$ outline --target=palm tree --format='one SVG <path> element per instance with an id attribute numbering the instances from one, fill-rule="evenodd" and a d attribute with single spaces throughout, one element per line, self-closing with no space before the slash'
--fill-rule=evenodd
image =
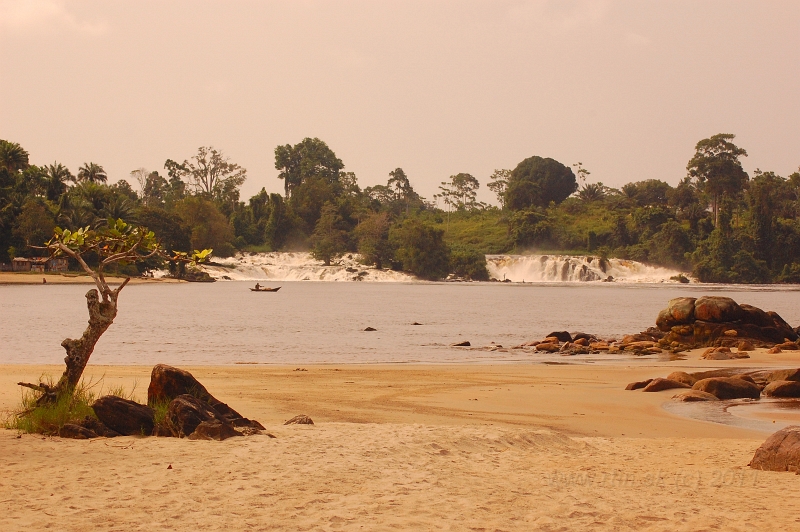
<path id="1" fill-rule="evenodd" d="M 29 153 L 21 147 L 18 143 L 11 142 L 0 139 L 0 167 L 5 167 L 9 172 L 14 173 L 18 171 L 23 170 L 29 166 Z"/>
<path id="2" fill-rule="evenodd" d="M 67 188 L 66 182 L 75 180 L 69 169 L 60 163 L 55 162 L 45 167 L 45 172 L 47 180 L 46 191 L 47 198 L 52 201 L 57 201 L 60 196 L 66 192 Z"/>
<path id="3" fill-rule="evenodd" d="M 79 182 L 83 182 L 87 181 L 95 183 L 104 183 L 107 181 L 108 177 L 103 167 L 93 162 L 85 163 L 79 169 L 77 176 Z"/>

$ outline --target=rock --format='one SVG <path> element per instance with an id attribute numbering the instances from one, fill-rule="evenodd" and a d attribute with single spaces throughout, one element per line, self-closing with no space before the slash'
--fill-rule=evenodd
<path id="1" fill-rule="evenodd" d="M 732 299 L 727 297 L 711 296 L 704 296 L 697 299 L 694 304 L 694 316 L 696 321 L 705 321 L 713 323 L 721 323 L 732 322 L 740 320 L 744 317 L 744 313 L 739 305 Z"/>
<path id="2" fill-rule="evenodd" d="M 565 331 L 555 331 L 547 335 L 547 338 L 556 338 L 560 342 L 572 342 L 573 339 L 570 333 Z"/>
<path id="3" fill-rule="evenodd" d="M 800 382 L 796 381 L 772 381 L 762 391 L 762 395 L 769 397 L 796 398 L 800 398 Z"/>
<path id="4" fill-rule="evenodd" d="M 259 422 L 245 418 L 236 411 L 210 394 L 204 386 L 187 371 L 163 364 L 157 364 L 152 370 L 150 383 L 148 387 L 148 404 L 167 403 L 182 395 L 191 395 L 206 403 L 217 412 L 220 418 L 238 427 L 251 427 L 263 430 L 264 428 Z"/>
<path id="5" fill-rule="evenodd" d="M 608 350 L 610 346 L 608 342 L 600 341 L 598 342 L 591 342 L 589 345 L 590 348 L 594 350 Z"/>
<path id="6" fill-rule="evenodd" d="M 741 318 L 744 323 L 748 323 L 760 327 L 774 327 L 774 321 L 766 312 L 759 308 L 746 304 L 741 304 L 740 307 L 743 313 Z"/>
<path id="7" fill-rule="evenodd" d="M 538 351 L 553 352 L 559 351 L 560 347 L 557 343 L 540 343 L 534 348 Z"/>
<path id="8" fill-rule="evenodd" d="M 154 410 L 148 406 L 115 396 L 105 396 L 98 399 L 92 406 L 97 417 L 104 425 L 122 435 L 151 435 L 154 425 Z"/>
<path id="9" fill-rule="evenodd" d="M 694 385 L 697 381 L 697 378 L 693 376 L 686 372 L 681 371 L 677 371 L 669 374 L 666 378 L 669 380 L 682 383 L 687 385 L 690 387 Z"/>
<path id="10" fill-rule="evenodd" d="M 580 332 L 572 334 L 572 339 L 576 344 L 580 340 L 586 340 L 586 344 L 597 341 L 597 337 L 591 334 Z"/>
<path id="11" fill-rule="evenodd" d="M 691 387 L 687 384 L 663 378 L 654 378 L 643 390 L 643 392 L 656 392 L 670 389 L 681 388 L 689 388 Z"/>
<path id="12" fill-rule="evenodd" d="M 737 351 L 739 352 L 754 351 L 755 349 L 754 345 L 750 342 L 745 340 L 741 341 L 737 344 Z"/>
<path id="13" fill-rule="evenodd" d="M 167 426 L 175 437 L 185 437 L 191 435 L 200 424 L 205 421 L 221 420 L 215 410 L 211 408 L 208 404 L 188 394 L 184 394 L 177 397 L 170 402 L 165 420 Z"/>
<path id="14" fill-rule="evenodd" d="M 66 424 L 60 428 L 57 435 L 63 438 L 78 439 L 90 439 L 99 437 L 95 432 L 80 425 L 76 424 Z"/>
<path id="15" fill-rule="evenodd" d="M 688 390 L 688 391 L 677 394 L 673 396 L 673 400 L 679 402 L 691 402 L 714 401 L 720 400 L 715 396 L 709 393 L 697 390 Z"/>
<path id="16" fill-rule="evenodd" d="M 795 369 L 787 369 L 774 371 L 767 374 L 765 379 L 767 383 L 777 381 L 796 381 L 800 382 L 800 368 Z"/>
<path id="17" fill-rule="evenodd" d="M 785 342 L 777 345 L 776 347 L 778 347 L 782 350 L 800 350 L 800 348 L 797 343 L 789 341 Z"/>
<path id="18" fill-rule="evenodd" d="M 364 329 L 365 332 L 373 332 L 378 330 L 372 327 L 369 326 Z"/>
<path id="19" fill-rule="evenodd" d="M 767 351 L 767 353 L 772 354 L 777 354 L 782 352 L 782 349 L 776 345 L 777 346 L 774 346 Z"/>
<path id="20" fill-rule="evenodd" d="M 471 343 L 468 341 L 463 341 L 459 342 L 451 344 L 452 347 L 467 347 L 471 346 Z"/>
<path id="21" fill-rule="evenodd" d="M 196 428 L 187 438 L 191 440 L 215 440 L 220 441 L 232 437 L 243 435 L 237 432 L 231 424 L 218 420 L 202 421 Z"/>
<path id="22" fill-rule="evenodd" d="M 738 332 L 737 331 L 732 329 L 728 329 L 723 332 L 724 335 L 730 337 L 734 337 L 738 336 Z"/>
<path id="23" fill-rule="evenodd" d="M 93 432 L 98 436 L 105 437 L 115 437 L 121 435 L 116 431 L 111 429 L 96 418 L 87 415 L 79 424 L 81 426 Z"/>
<path id="24" fill-rule="evenodd" d="M 645 387 L 653 381 L 655 379 L 646 379 L 648 380 L 633 382 L 631 383 L 626 386 L 625 390 L 635 390 L 640 389 Z"/>
<path id="25" fill-rule="evenodd" d="M 549 336 L 544 339 L 545 340 L 538 342 L 541 343 L 545 343 L 560 344 L 560 342 L 557 337 L 553 336 Z"/>
<path id="26" fill-rule="evenodd" d="M 657 317 L 656 324 L 659 330 L 666 332 L 670 331 L 672 327 L 679 325 L 692 323 L 694 320 L 694 309 L 696 298 L 686 297 L 681 297 L 670 300 L 666 309 L 662 310 Z"/>
<path id="27" fill-rule="evenodd" d="M 756 399 L 760 398 L 760 391 L 759 387 L 751 382 L 741 379 L 729 377 L 712 377 L 697 381 L 693 386 L 692 389 L 709 393 L 722 400 L 741 398 L 749 398 Z"/>
<path id="28" fill-rule="evenodd" d="M 306 415 L 297 415 L 284 423 L 284 425 L 301 424 L 313 425 L 314 423 L 310 417 Z"/>
<path id="29" fill-rule="evenodd" d="M 585 338 L 580 338 L 571 343 L 575 344 L 574 345 L 584 346 L 588 346 L 589 345 L 589 341 Z"/>
<path id="30" fill-rule="evenodd" d="M 800 471 L 800 426 L 795 425 L 784 428 L 771 436 L 757 449 L 749 466 L 754 469 L 773 471 Z"/>
<path id="31" fill-rule="evenodd" d="M 738 374 L 731 377 L 734 378 L 741 379 L 754 384 L 757 384 L 753 377 L 747 374 Z"/>

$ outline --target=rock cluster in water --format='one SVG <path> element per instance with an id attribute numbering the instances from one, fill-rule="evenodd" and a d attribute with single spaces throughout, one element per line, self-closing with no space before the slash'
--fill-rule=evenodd
<path id="1" fill-rule="evenodd" d="M 143 405 L 131 400 L 111 395 L 100 397 L 92 406 L 97 419 L 88 417 L 78 424 L 67 424 L 59 432 L 59 436 L 83 439 L 101 436 L 110 437 L 122 435 L 133 435 L 187 438 L 192 439 L 223 440 L 230 437 L 256 434 L 265 429 L 259 422 L 245 418 L 231 407 L 215 398 L 207 389 L 188 372 L 171 366 L 160 364 L 153 367 L 148 393 L 148 405 Z M 156 416 L 156 409 L 167 412 L 162 416 Z"/>
<path id="2" fill-rule="evenodd" d="M 728 297 L 704 296 L 699 298 L 683 297 L 671 300 L 666 308 L 659 313 L 656 322 L 657 329 L 663 334 L 659 342 L 663 345 L 693 347 L 741 347 L 745 341 L 744 346 L 769 347 L 799 340 L 797 331 L 787 324 L 776 312 L 763 310 L 747 304 L 739 304 Z"/>

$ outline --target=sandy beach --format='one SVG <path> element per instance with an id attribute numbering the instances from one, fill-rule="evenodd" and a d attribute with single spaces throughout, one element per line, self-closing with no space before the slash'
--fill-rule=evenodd
<path id="1" fill-rule="evenodd" d="M 628 382 L 684 369 L 787 367 L 800 364 L 799 354 L 769 355 L 760 350 L 750 359 L 720 362 L 698 360 L 696 351 L 686 361 L 637 360 L 628 365 L 307 366 L 302 368 L 249 365 L 187 368 L 212 392 L 247 416 L 261 421 L 275 438 L 264 435 L 213 442 L 131 437 L 77 441 L 0 431 L 0 509 L 5 530 L 58 529 L 127 530 L 160 527 L 179 530 L 573 530 L 789 530 L 800 526 L 800 484 L 795 474 L 751 471 L 746 465 L 768 433 L 689 419 L 668 413 L 661 406 L 676 392 L 644 393 L 623 390 Z M 145 400 L 150 367 L 89 366 L 85 375 L 103 387 L 123 385 Z M 12 409 L 20 398 L 18 380 L 35 380 L 41 373 L 60 374 L 61 366 L 1 366 L 0 409 Z M 301 412 L 314 418 L 315 426 L 283 426 L 284 421 Z"/>
<path id="2" fill-rule="evenodd" d="M 86 274 L 77 272 L 61 273 L 48 272 L 44 273 L 22 272 L 0 272 L 0 285 L 30 285 L 53 284 L 94 284 L 94 281 Z M 160 278 L 132 277 L 130 283 L 136 284 L 143 283 L 176 283 L 187 282 L 178 279 Z M 106 275 L 106 280 L 113 284 L 121 283 L 126 277 L 118 277 L 111 275 Z M 47 283 L 42 283 L 44 278 Z"/>

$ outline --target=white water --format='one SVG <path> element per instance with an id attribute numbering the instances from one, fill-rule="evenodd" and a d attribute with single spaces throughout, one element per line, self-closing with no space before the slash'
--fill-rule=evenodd
<path id="1" fill-rule="evenodd" d="M 679 275 L 679 271 L 661 267 L 651 266 L 631 260 L 608 258 L 604 265 L 599 257 L 585 256 L 539 255 L 487 255 L 487 267 L 492 278 L 499 280 L 509 280 L 513 282 L 581 282 L 602 281 L 607 279 L 619 282 L 650 283 L 673 282 L 670 278 Z"/>
<path id="2" fill-rule="evenodd" d="M 308 252 L 274 252 L 272 253 L 238 253 L 233 257 L 222 259 L 214 259 L 215 263 L 223 266 L 206 265 L 202 268 L 213 277 L 219 280 L 264 281 L 280 282 L 285 281 L 358 281 L 381 282 L 413 282 L 415 278 L 407 274 L 390 270 L 382 270 L 365 266 L 359 263 L 357 254 L 348 254 L 336 260 L 332 266 L 325 266 L 322 261 L 315 260 Z"/>
<path id="3" fill-rule="evenodd" d="M 306 252 L 275 252 L 271 253 L 238 253 L 233 257 L 215 260 L 215 265 L 206 265 L 202 268 L 217 280 L 282 282 L 287 281 L 330 281 L 411 282 L 417 280 L 413 276 L 397 271 L 377 269 L 360 264 L 358 254 L 348 254 L 336 260 L 332 266 L 326 266 Z M 616 282 L 651 283 L 674 282 L 670 278 L 679 274 L 677 270 L 646 265 L 635 261 L 619 259 L 609 259 L 603 265 L 599 257 L 550 255 L 486 255 L 487 267 L 491 278 L 501 281 L 506 280 L 514 282 L 591 282 L 607 280 L 610 276 Z"/>

